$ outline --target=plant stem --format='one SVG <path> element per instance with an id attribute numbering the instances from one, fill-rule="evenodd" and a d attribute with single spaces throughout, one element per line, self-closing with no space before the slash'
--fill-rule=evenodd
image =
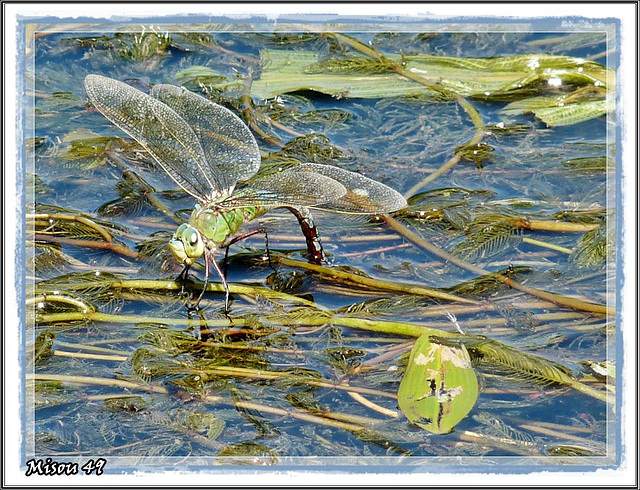
<path id="1" fill-rule="evenodd" d="M 396 283 L 354 274 L 306 262 L 294 260 L 283 256 L 278 256 L 274 259 L 283 265 L 305 269 L 333 279 L 361 285 L 381 290 L 392 291 L 407 294 L 425 296 L 438 299 L 469 304 L 480 304 L 480 302 L 447 293 L 437 289 L 429 288 L 417 285 L 403 284 Z M 272 260 L 275 258 L 272 253 Z"/>
<path id="2" fill-rule="evenodd" d="M 338 33 L 325 33 L 346 44 L 366 55 L 384 62 L 388 67 L 400 75 L 427 87 L 431 90 L 453 100 L 461 106 L 464 111 L 468 114 L 475 128 L 474 136 L 465 144 L 460 147 L 462 148 L 476 145 L 481 142 L 485 135 L 484 123 L 479 113 L 469 101 L 460 95 L 447 89 L 439 84 L 426 79 L 420 75 L 407 69 L 401 64 L 389 60 L 376 50 L 364 44 L 360 41 L 354 38 Z M 427 177 L 413 186 L 405 193 L 405 197 L 409 197 L 415 194 L 416 192 L 441 175 L 445 173 L 461 160 L 463 154 L 459 151 L 443 165 L 438 169 Z"/>
<path id="3" fill-rule="evenodd" d="M 493 273 L 476 266 L 446 252 L 431 244 L 407 228 L 390 216 L 383 215 L 382 219 L 390 226 L 400 234 L 421 248 L 455 265 L 479 275 L 489 275 L 501 282 L 513 288 L 559 305 L 594 313 L 610 315 L 615 315 L 615 308 L 605 305 L 583 301 L 578 299 L 563 295 L 548 292 L 538 289 L 525 286 L 518 283 L 509 278 L 497 273 Z"/>

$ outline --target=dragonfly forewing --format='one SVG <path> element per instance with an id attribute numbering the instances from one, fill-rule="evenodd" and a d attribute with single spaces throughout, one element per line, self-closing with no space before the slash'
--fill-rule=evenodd
<path id="1" fill-rule="evenodd" d="M 229 291 L 224 276 L 215 261 L 214 251 L 233 243 L 233 237 L 243 224 L 258 217 L 272 207 L 288 207 L 297 218 L 306 237 L 310 260 L 318 264 L 324 260 L 321 242 L 308 207 L 353 214 L 369 214 L 393 212 L 408 205 L 403 196 L 387 186 L 359 174 L 328 165 L 304 163 L 282 169 L 278 165 L 259 174 L 261 160 L 258 145 L 249 128 L 232 112 L 198 95 L 177 87 L 161 84 L 154 87 L 150 96 L 122 82 L 97 75 L 88 75 L 85 80 L 85 87 L 90 100 L 104 116 L 140 143 L 175 182 L 200 202 L 194 210 L 190 222 L 179 227 L 170 243 L 171 250 L 177 260 L 185 266 L 185 271 L 204 254 L 205 260 L 205 281 L 209 278 L 210 266 L 215 269 L 225 285 L 228 306 Z"/>
<path id="2" fill-rule="evenodd" d="M 97 75 L 90 75 L 85 78 L 85 87 L 88 97 L 96 108 L 108 119 L 140 143 L 161 166 L 170 177 L 187 192 L 200 201 L 213 194 L 220 194 L 221 190 L 220 183 L 226 181 L 219 176 L 217 168 L 213 170 L 207 161 L 205 153 L 195 133 L 180 115 L 164 103 L 122 82 Z"/>
<path id="3" fill-rule="evenodd" d="M 209 165 L 209 171 L 221 188 L 230 194 L 236 182 L 250 178 L 258 171 L 261 161 L 259 147 L 252 133 L 239 117 L 226 108 L 214 103 L 203 97 L 187 90 L 173 85 L 160 84 L 153 87 L 150 94 L 171 108 L 186 121 L 198 138 Z"/>

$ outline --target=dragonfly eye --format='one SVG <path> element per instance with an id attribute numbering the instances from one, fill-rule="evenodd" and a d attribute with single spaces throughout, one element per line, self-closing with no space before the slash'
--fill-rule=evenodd
<path id="1" fill-rule="evenodd" d="M 187 265 L 193 264 L 204 252 L 204 241 L 198 230 L 193 227 L 183 223 L 175 232 L 173 238 L 169 244 L 170 250 L 178 262 Z"/>

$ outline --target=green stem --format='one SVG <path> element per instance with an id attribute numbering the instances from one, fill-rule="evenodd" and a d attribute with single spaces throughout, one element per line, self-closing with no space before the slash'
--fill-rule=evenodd
<path id="1" fill-rule="evenodd" d="M 82 224 L 94 230 L 103 237 L 104 240 L 109 243 L 113 241 L 111 234 L 102 226 L 87 218 L 79 216 L 60 214 L 49 214 L 42 213 L 38 214 L 27 214 L 25 219 L 43 219 L 48 221 L 52 220 L 67 221 L 74 221 Z"/>
<path id="2" fill-rule="evenodd" d="M 523 229 L 541 231 L 564 232 L 584 233 L 599 228 L 601 224 L 577 223 L 562 221 L 545 220 L 533 219 L 526 219 L 524 220 L 516 220 L 513 225 Z"/>
<path id="3" fill-rule="evenodd" d="M 431 81 L 414 72 L 407 70 L 403 65 L 389 60 L 376 50 L 364 44 L 358 40 L 340 33 L 325 33 L 332 36 L 337 40 L 346 44 L 366 55 L 384 62 L 388 67 L 400 75 L 427 87 L 431 90 L 436 92 L 448 98 L 456 101 L 469 116 L 475 128 L 474 136 L 461 148 L 478 145 L 485 136 L 485 128 L 484 123 L 480 114 L 470 102 L 458 94 L 449 90 L 437 83 Z M 462 157 L 460 152 L 458 152 L 442 166 L 423 180 L 417 183 L 405 193 L 405 197 L 409 197 L 415 194 L 416 192 L 441 175 L 445 173 L 461 160 Z"/>
<path id="4" fill-rule="evenodd" d="M 360 318 L 339 316 L 334 314 L 330 316 L 322 315 L 298 317 L 294 315 L 287 317 L 287 323 L 291 325 L 322 326 L 329 324 L 368 331 L 396 335 L 413 337 L 417 338 L 423 335 L 429 335 L 441 338 L 450 338 L 455 341 L 464 344 L 465 340 L 476 341 L 476 337 L 466 335 L 451 331 L 431 328 L 407 322 L 396 322 L 364 319 Z M 138 317 L 114 315 L 94 312 L 83 314 L 56 314 L 42 315 L 41 322 L 63 321 L 58 318 L 64 315 L 67 320 L 73 316 L 77 319 L 117 323 L 132 323 L 137 322 L 183 324 L 193 324 L 192 320 L 158 318 L 142 316 Z M 583 384 L 566 373 L 549 380 L 569 386 L 581 392 L 597 399 L 612 403 L 612 397 L 606 393 Z M 246 369 L 238 368 L 219 367 L 214 370 L 218 374 L 238 375 L 248 374 Z M 281 315 L 266 315 L 263 319 L 264 323 L 272 321 L 275 326 L 281 325 Z M 280 376 L 278 373 L 258 373 L 254 370 L 250 370 L 253 376 L 260 376 L 265 379 Z M 229 322 L 225 320 L 208 320 L 206 325 L 210 327 L 217 323 L 222 327 L 229 326 Z M 251 320 L 237 319 L 232 322 L 233 326 L 250 326 Z M 491 347 L 495 350 L 501 348 L 502 344 L 492 339 Z M 125 385 L 117 384 L 119 386 L 128 387 L 139 386 L 134 383 L 124 382 L 129 384 Z M 352 387 L 344 387 L 349 391 L 365 391 Z M 535 354 L 527 353 L 530 358 L 538 358 Z M 539 358 L 543 362 L 548 362 L 543 358 Z M 116 382 L 121 380 L 108 380 Z M 78 382 L 83 383 L 81 378 Z"/>
<path id="5" fill-rule="evenodd" d="M 572 250 L 565 247 L 542 241 L 526 237 L 523 238 L 523 242 L 540 247 L 546 248 L 557 251 L 563 253 L 568 254 L 572 253 Z"/>
<path id="6" fill-rule="evenodd" d="M 99 241 L 74 239 L 49 235 L 40 233 L 36 233 L 33 237 L 37 240 L 62 244 L 80 247 L 90 248 L 105 249 L 124 256 L 132 258 L 138 258 L 138 253 L 125 247 L 112 242 L 103 242 Z"/>
<path id="7" fill-rule="evenodd" d="M 615 308 L 605 305 L 583 301 L 573 297 L 552 293 L 522 285 L 503 275 L 490 272 L 467 262 L 438 248 L 411 231 L 393 218 L 389 216 L 382 216 L 382 219 L 390 226 L 400 234 L 421 248 L 455 265 L 479 275 L 490 275 L 499 281 L 513 288 L 559 305 L 600 314 L 615 315 Z"/>
<path id="8" fill-rule="evenodd" d="M 274 259 L 283 265 L 305 269 L 339 281 L 353 283 L 380 290 L 392 291 L 407 294 L 425 296 L 443 300 L 471 304 L 480 304 L 480 302 L 447 293 L 437 289 L 429 288 L 417 285 L 403 284 L 362 276 L 331 268 L 296 260 L 281 256 L 278 256 Z"/>

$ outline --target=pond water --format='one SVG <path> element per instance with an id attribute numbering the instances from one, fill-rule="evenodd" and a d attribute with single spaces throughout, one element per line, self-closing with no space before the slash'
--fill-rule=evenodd
<path id="1" fill-rule="evenodd" d="M 605 33 L 467 32 L 445 33 L 426 27 L 355 25 L 336 31 L 327 26 L 215 24 L 147 25 L 34 25 L 26 47 L 26 190 L 27 420 L 26 457 L 72 460 L 102 456 L 110 468 L 227 464 L 448 465 L 489 465 L 607 466 L 615 463 L 615 157 L 613 112 L 605 98 L 612 95 L 615 75 Z M 230 246 L 226 267 L 232 300 L 229 312 L 223 312 L 224 294 L 215 273 L 197 312 L 187 308 L 203 287 L 204 266 L 195 264 L 187 283 L 174 282 L 181 270 L 166 246 L 179 223 L 187 220 L 196 202 L 173 181 L 140 145 L 101 115 L 87 100 L 83 81 L 90 73 L 120 80 L 144 92 L 161 83 L 182 86 L 232 110 L 249 126 L 260 147 L 263 167 L 313 161 L 357 172 L 404 193 L 409 205 L 387 217 L 313 211 L 329 262 L 317 268 L 307 262 L 305 239 L 293 214 L 278 208 L 243 226 L 239 233 L 265 228 L 270 256 L 267 260 L 264 232 Z M 398 406 L 398 391 L 415 337 L 426 333 L 443 359 L 432 376 L 454 377 L 451 357 L 467 352 L 478 395 L 453 428 L 437 433 L 427 421 L 410 419 Z M 435 408 L 454 411 L 448 400 Z M 470 387 L 448 387 L 466 395 Z"/>

